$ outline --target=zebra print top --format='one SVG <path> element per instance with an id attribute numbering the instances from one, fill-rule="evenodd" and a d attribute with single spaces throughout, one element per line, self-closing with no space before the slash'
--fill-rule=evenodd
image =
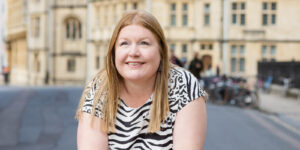
<path id="1" fill-rule="evenodd" d="M 199 84 L 196 78 L 189 72 L 179 67 L 171 67 L 169 74 L 168 87 L 168 95 L 170 111 L 167 115 L 164 123 L 161 123 L 161 130 L 155 133 L 147 133 L 147 128 L 149 123 L 150 117 L 150 110 L 152 102 L 153 95 L 147 100 L 145 104 L 138 108 L 132 108 L 127 106 L 121 98 L 120 101 L 115 123 L 116 131 L 115 133 L 109 133 L 108 136 L 109 149 L 116 150 L 124 150 L 135 149 L 150 150 L 173 149 L 173 129 L 177 112 L 181 110 L 185 105 L 201 96 L 205 96 L 205 92 L 201 89 Z M 83 112 L 91 113 L 92 104 L 96 88 L 91 88 L 90 92 L 86 96 L 86 100 L 83 107 Z M 101 118 L 101 99 L 98 104 L 94 115 Z"/>

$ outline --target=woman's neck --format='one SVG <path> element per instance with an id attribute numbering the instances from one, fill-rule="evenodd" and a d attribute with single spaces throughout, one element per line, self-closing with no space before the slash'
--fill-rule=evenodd
<path id="1" fill-rule="evenodd" d="M 120 87 L 121 89 L 120 96 L 127 105 L 131 107 L 138 107 L 144 104 L 150 97 L 154 91 L 155 85 L 155 78 L 145 81 L 141 82 L 139 82 L 124 80 L 123 81 Z"/>

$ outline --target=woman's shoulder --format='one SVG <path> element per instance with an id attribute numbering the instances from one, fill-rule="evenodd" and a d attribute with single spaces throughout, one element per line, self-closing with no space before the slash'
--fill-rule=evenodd
<path id="1" fill-rule="evenodd" d="M 83 101 L 82 110 L 84 112 L 91 113 L 94 105 L 96 106 L 95 109 L 95 116 L 101 117 L 102 116 L 101 114 L 103 102 L 103 98 L 106 93 L 105 89 L 106 87 L 105 83 L 106 78 L 104 77 L 105 75 L 101 74 L 104 72 L 100 72 L 94 76 L 91 80 L 86 83 L 86 86 L 83 93 L 84 98 L 81 100 Z M 98 93 L 99 92 L 101 93 Z"/>
<path id="2" fill-rule="evenodd" d="M 205 98 L 206 94 L 205 93 L 200 86 L 200 84 L 197 78 L 191 73 L 185 69 L 180 67 L 174 66 L 173 65 L 170 69 L 168 87 L 168 94 L 170 106 L 170 108 L 173 112 L 177 112 L 183 108 L 186 105 L 192 101 L 198 98 L 204 96 Z"/>
<path id="3" fill-rule="evenodd" d="M 93 96 L 97 90 L 98 89 L 101 87 L 101 83 L 103 82 L 103 79 L 98 76 L 95 76 L 87 82 L 85 87 L 84 92 L 88 94 L 84 95 L 86 96 L 86 99 L 92 99 Z"/>
<path id="4" fill-rule="evenodd" d="M 177 78 L 182 79 L 180 78 L 184 79 L 188 79 L 186 78 L 191 79 L 197 81 L 197 79 L 194 75 L 184 68 L 177 66 L 173 65 L 175 66 L 172 65 L 170 68 L 169 73 L 169 81 L 173 79 L 173 80 L 175 79 L 179 79 Z"/>

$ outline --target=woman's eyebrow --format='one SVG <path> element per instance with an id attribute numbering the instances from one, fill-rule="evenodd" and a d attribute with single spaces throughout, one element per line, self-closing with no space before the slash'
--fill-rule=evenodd
<path id="1" fill-rule="evenodd" d="M 136 38 L 139 40 L 147 40 L 151 41 L 151 38 L 147 37 L 142 37 L 140 38 Z M 129 38 L 125 37 L 121 37 L 117 39 L 117 41 L 122 40 L 129 40 Z"/>

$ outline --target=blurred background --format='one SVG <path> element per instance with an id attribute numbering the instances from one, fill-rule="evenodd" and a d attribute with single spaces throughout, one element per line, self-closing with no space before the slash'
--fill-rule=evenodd
<path id="1" fill-rule="evenodd" d="M 158 20 L 164 30 L 171 55 L 171 62 L 190 70 L 198 78 L 200 83 L 210 96 L 207 106 L 208 116 L 208 128 L 205 149 L 221 150 L 260 149 L 280 150 L 287 149 L 296 150 L 300 149 L 300 0 L 295 0 L 0 0 L 0 149 L 6 150 L 33 149 L 41 150 L 76 149 L 76 134 L 77 122 L 73 119 L 84 84 L 105 65 L 106 54 L 114 27 L 125 12 L 132 10 L 145 10 L 151 12 Z"/>

